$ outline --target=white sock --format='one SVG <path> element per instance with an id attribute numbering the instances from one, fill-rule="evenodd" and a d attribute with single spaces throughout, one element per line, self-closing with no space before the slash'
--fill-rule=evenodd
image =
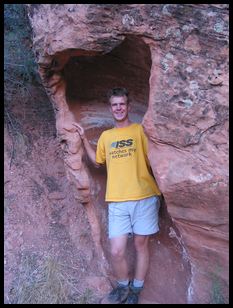
<path id="1" fill-rule="evenodd" d="M 117 281 L 120 285 L 127 286 L 128 286 L 129 282 L 129 280 L 119 280 Z"/>
<path id="2" fill-rule="evenodd" d="M 133 284 L 134 287 L 138 287 L 139 288 L 143 287 L 144 284 L 144 280 L 140 280 L 134 279 Z"/>

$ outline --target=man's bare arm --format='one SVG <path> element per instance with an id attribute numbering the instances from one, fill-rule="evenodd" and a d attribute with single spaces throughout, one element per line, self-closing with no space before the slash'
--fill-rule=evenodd
<path id="1" fill-rule="evenodd" d="M 89 142 L 87 138 L 86 137 L 85 132 L 83 128 L 83 127 L 76 123 L 73 123 L 73 125 L 77 128 L 77 132 L 79 133 L 81 139 L 82 139 L 84 146 L 85 149 L 90 160 L 94 165 L 95 167 L 99 167 L 101 165 L 96 162 L 96 154 Z"/>

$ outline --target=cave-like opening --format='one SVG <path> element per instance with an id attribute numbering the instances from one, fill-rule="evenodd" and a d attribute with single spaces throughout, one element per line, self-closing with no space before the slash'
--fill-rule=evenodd
<path id="1" fill-rule="evenodd" d="M 70 109 L 73 113 L 77 121 L 81 122 L 87 130 L 100 130 L 108 128 L 112 126 L 112 121 L 111 116 L 108 111 L 108 107 L 106 94 L 108 90 L 114 87 L 123 87 L 127 88 L 130 94 L 131 110 L 130 116 L 132 121 L 141 122 L 147 108 L 149 96 L 149 83 L 151 64 L 151 57 L 149 45 L 145 44 L 142 38 L 135 36 L 127 36 L 123 42 L 110 52 L 104 55 L 88 56 L 79 56 L 71 57 L 65 67 L 64 72 L 66 83 L 66 99 Z"/>

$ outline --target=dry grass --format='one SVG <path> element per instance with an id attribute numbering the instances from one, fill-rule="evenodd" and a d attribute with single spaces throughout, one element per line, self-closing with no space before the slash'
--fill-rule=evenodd
<path id="1" fill-rule="evenodd" d="M 55 304 L 62 303 L 66 302 L 67 298 L 67 291 L 64 284 L 64 278 L 61 271 L 59 264 L 55 259 L 49 258 L 42 263 L 37 269 L 34 269 L 34 260 L 28 256 L 23 260 L 21 272 L 18 282 L 18 286 L 14 287 L 14 292 L 13 296 L 15 304 Z"/>
<path id="2" fill-rule="evenodd" d="M 10 300 L 12 304 L 86 304 L 93 303 L 92 291 L 87 288 L 83 294 L 77 289 L 77 280 L 74 279 L 66 274 L 67 268 L 52 257 L 47 257 L 39 267 L 35 267 L 35 258 L 32 256 L 27 256 L 23 261 L 20 276 L 16 285 L 11 289 Z"/>
<path id="3" fill-rule="evenodd" d="M 8 108 L 4 105 L 4 113 L 6 126 L 8 130 L 8 132 L 11 137 L 12 141 L 12 145 L 10 151 L 10 158 L 9 169 L 11 169 L 11 166 L 14 161 L 14 163 L 18 163 L 20 164 L 23 158 L 26 157 L 29 151 L 29 138 L 23 132 L 23 130 L 19 122 L 14 115 L 12 111 L 11 113 Z"/>

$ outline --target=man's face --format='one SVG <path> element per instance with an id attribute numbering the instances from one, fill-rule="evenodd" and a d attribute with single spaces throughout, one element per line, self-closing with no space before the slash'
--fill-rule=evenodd
<path id="1" fill-rule="evenodd" d="M 110 110 L 113 116 L 114 120 L 121 122 L 128 118 L 129 105 L 127 102 L 127 97 L 125 96 L 112 96 L 110 99 L 110 103 L 111 105 Z"/>

